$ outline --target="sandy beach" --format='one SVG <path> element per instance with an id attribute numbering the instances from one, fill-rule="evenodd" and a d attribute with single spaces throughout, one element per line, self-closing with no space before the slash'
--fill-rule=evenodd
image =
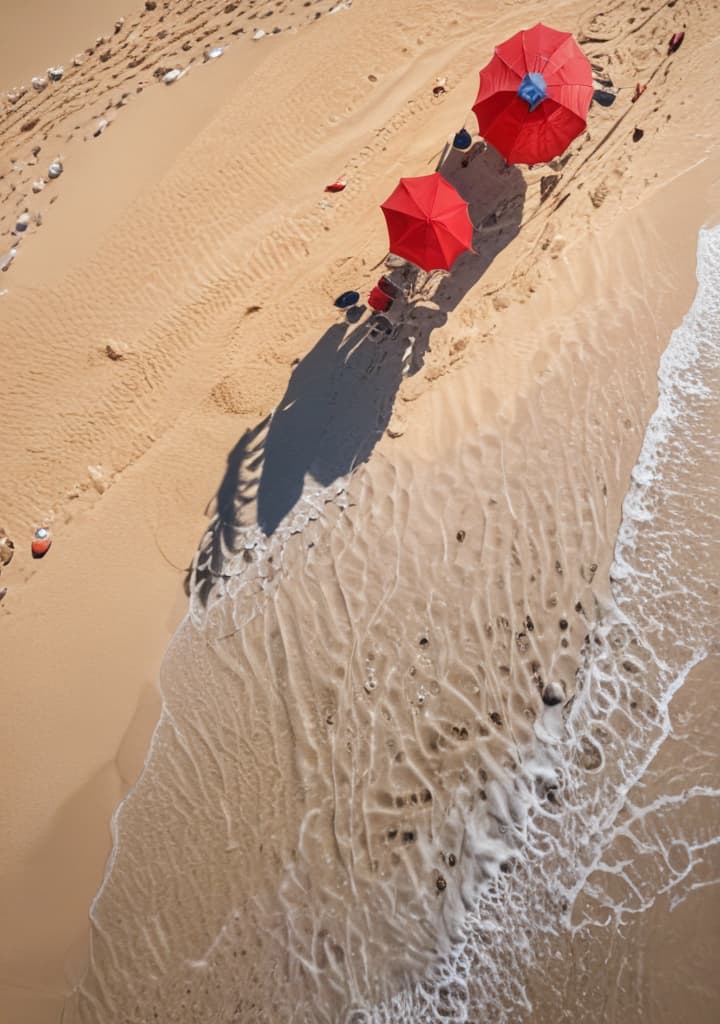
<path id="1" fill-rule="evenodd" d="M 691 795 L 663 829 L 695 838 L 684 903 L 648 853 L 635 915 L 604 963 L 593 930 L 616 895 L 611 883 L 566 890 L 587 930 L 569 932 L 553 971 L 517 960 L 518 952 L 478 939 L 474 955 L 503 997 L 478 1005 L 495 1020 L 713 1021 L 720 993 L 706 949 L 718 938 L 710 836 L 719 810 L 676 772 L 685 760 L 710 791 L 719 784 L 706 703 L 718 664 L 709 641 L 713 599 L 697 613 L 700 658 L 677 664 L 689 681 L 671 708 L 663 671 L 691 641 L 668 642 L 678 610 L 668 604 L 652 666 L 612 608 L 628 609 L 613 575 L 624 502 L 658 396 L 659 360 L 695 297 L 698 230 L 718 223 L 720 166 L 712 77 L 720 52 L 720 12 L 701 1 L 539 4 L 453 0 L 440 11 L 429 1 L 182 3 L 31 2 L 0 14 L 0 349 L 2 390 L 0 525 L 16 546 L 0 575 L 0 674 L 3 793 L 0 817 L 0 1019 L 38 1024 L 66 1021 L 434 1021 L 446 1003 L 463 1020 L 446 983 L 431 984 L 433 1007 L 401 995 L 463 944 L 466 914 L 486 898 L 488 879 L 510 878 L 522 895 L 523 854 L 506 826 L 520 816 L 523 771 L 550 778 L 540 746 L 560 728 L 541 702 L 543 683 L 558 680 L 570 702 L 596 635 L 642 673 L 646 698 L 664 709 L 607 731 L 659 750 L 653 768 L 626 763 L 593 718 L 579 756 L 578 806 L 600 806 L 642 777 L 648 793 Z M 592 64 L 599 91 L 584 131 L 553 166 L 511 167 L 477 140 L 466 165 L 450 150 L 441 171 L 470 203 L 475 245 L 385 340 L 346 320 L 332 300 L 351 287 L 365 299 L 388 253 L 380 205 L 402 175 L 430 174 L 463 123 L 473 132 L 477 74 L 497 42 L 541 19 L 574 33 Z M 54 545 L 40 562 L 30 556 L 35 527 L 50 527 Z M 698 579 L 717 562 L 717 548 L 684 555 Z M 504 919 L 520 936 L 530 904 L 519 903 Z M 667 711 L 682 736 L 653 732 Z M 669 56 L 668 39 L 682 29 L 685 42 Z M 62 64 L 61 80 L 30 84 Z M 323 189 L 341 175 L 348 187 L 334 195 Z"/>

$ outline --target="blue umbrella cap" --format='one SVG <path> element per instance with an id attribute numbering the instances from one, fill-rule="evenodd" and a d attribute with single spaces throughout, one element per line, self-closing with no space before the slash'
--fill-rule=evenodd
<path id="1" fill-rule="evenodd" d="M 544 78 L 542 74 L 538 72 L 532 72 L 525 75 L 518 88 L 517 93 L 519 97 L 529 104 L 530 112 L 535 110 L 547 97 L 547 86 Z"/>

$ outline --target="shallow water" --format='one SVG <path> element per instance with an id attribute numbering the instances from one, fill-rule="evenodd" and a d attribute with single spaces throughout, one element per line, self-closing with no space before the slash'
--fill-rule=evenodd
<path id="1" fill-rule="evenodd" d="M 607 350 L 607 332 L 622 325 L 623 309 L 599 315 L 590 303 L 554 326 L 564 346 L 537 389 L 491 419 L 477 401 L 480 373 L 467 372 L 435 438 L 438 451 L 389 461 L 379 449 L 368 466 L 320 491 L 312 487 L 269 542 L 250 524 L 224 533 L 209 603 L 196 599 L 163 667 L 164 710 L 145 772 L 115 820 L 114 857 L 93 910 L 93 963 L 65 1017 L 81 1021 L 422 1021 L 519 1020 L 590 1019 L 587 992 L 606 985 L 597 954 L 666 892 L 670 906 L 717 877 L 718 779 L 712 736 L 696 726 L 706 684 L 695 683 L 677 734 L 670 731 L 673 710 L 689 679 L 704 680 L 717 635 L 717 483 L 718 291 L 709 267 L 718 257 L 719 231 L 700 235 L 698 297 L 661 361 L 659 408 L 650 421 L 626 499 L 608 587 L 601 585 L 602 558 L 618 527 L 608 496 L 624 486 L 630 466 L 609 449 L 610 423 L 641 423 L 642 359 L 631 351 L 621 365 Z M 539 692 L 550 680 L 563 685 L 569 704 L 545 708 Z M 607 1020 L 642 1019 L 630 1005 Z M 393 355 L 380 345 L 368 365 Z"/>

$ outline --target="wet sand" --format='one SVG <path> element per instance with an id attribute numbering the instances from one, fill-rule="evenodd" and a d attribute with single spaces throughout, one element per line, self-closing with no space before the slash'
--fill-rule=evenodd
<path id="1" fill-rule="evenodd" d="M 594 107 L 588 138 L 579 139 L 549 201 L 540 202 L 541 170 L 501 174 L 491 155 L 478 152 L 470 165 L 480 264 L 466 261 L 391 348 L 374 346 L 333 321 L 332 298 L 346 287 L 368 288 L 383 255 L 384 233 L 375 210 L 399 174 L 432 170 L 445 137 L 468 113 L 480 51 L 543 13 L 538 5 L 500 8 L 496 22 L 469 37 L 462 3 L 439 25 L 423 3 L 391 8 L 392 29 L 380 44 L 370 31 L 378 6 L 368 1 L 306 29 L 300 4 L 283 12 L 299 30 L 254 43 L 240 39 L 216 62 L 202 64 L 203 49 L 240 24 L 238 10 L 200 26 L 185 52 L 180 39 L 198 5 L 167 11 L 168 33 L 124 83 L 111 77 L 135 59 L 121 44 L 144 56 L 165 29 L 145 16 L 95 52 L 62 83 L 6 107 L 4 160 L 64 156 L 64 176 L 41 193 L 44 222 L 27 233 L 13 266 L 0 278 L 7 401 L 2 438 L 4 525 L 19 548 L 3 577 L 3 693 L 13 734 L 2 742 L 13 787 L 3 845 L 3 903 L 11 909 L 2 969 L 5 1005 L 28 1020 L 56 1020 L 65 988 L 79 979 L 86 957 L 88 906 L 102 877 L 112 811 L 139 773 L 160 705 L 155 683 L 162 655 L 186 608 L 182 583 L 230 452 L 244 471 L 242 435 L 248 429 L 271 467 L 263 493 L 267 520 L 277 524 L 310 480 L 339 487 L 355 462 L 371 461 L 347 491 L 363 511 L 302 512 L 305 543 L 318 546 L 311 571 L 296 539 L 278 576 L 283 642 L 292 634 L 296 730 L 352 712 L 339 691 L 308 686 L 328 655 L 369 701 L 366 651 L 346 664 L 343 633 L 372 639 L 376 678 L 422 653 L 411 695 L 402 687 L 391 700 L 392 730 L 368 707 L 353 712 L 415 765 L 383 778 L 382 757 L 369 790 L 368 834 L 397 832 L 379 856 L 402 895 L 398 864 L 417 861 L 406 879 L 431 878 L 427 906 L 437 907 L 435 852 L 402 836 L 423 828 L 425 793 L 438 785 L 416 726 L 418 694 L 457 669 L 428 661 L 419 645 L 426 633 L 432 649 L 457 646 L 457 609 L 478 573 L 539 562 L 536 589 L 510 569 L 507 598 L 491 593 L 465 624 L 479 663 L 495 665 L 480 690 L 481 712 L 460 686 L 439 713 L 450 747 L 434 807 L 464 807 L 455 790 L 468 757 L 462 737 L 484 716 L 481 759 L 511 757 L 538 699 L 533 660 L 571 684 L 586 626 L 571 608 L 603 600 L 620 505 L 654 398 L 653 383 L 658 355 L 692 298 L 696 231 L 713 209 L 713 165 L 686 174 L 713 146 L 702 107 L 714 36 L 663 62 L 663 43 L 679 21 L 697 22 L 696 4 L 654 11 L 645 28 L 627 28 L 621 4 L 595 21 L 573 4 L 560 5 L 555 21 L 595 39 L 586 49 L 624 88 L 655 73 L 650 89 L 633 108 L 625 91 L 608 110 Z M 270 920 L 298 895 L 275 884 L 311 796 L 296 800 L 303 760 L 278 773 L 267 820 L 259 810 L 249 834 L 276 849 L 261 871 L 249 845 L 225 835 L 246 863 L 243 877 L 273 896 L 254 920 Z M 617 421 L 594 418 L 591 386 L 609 343 L 612 364 L 628 332 L 626 317 L 649 335 L 634 348 Z M 514 594 L 534 603 L 522 685 L 492 694 L 514 664 L 501 637 L 480 642 L 474 632 L 499 618 L 515 624 Z M 1 167 L 3 247 L 40 164 L 11 168 Z M 397 563 L 404 596 L 397 640 L 375 636 L 394 578 L 375 567 Z M 40 521 L 52 522 L 56 543 L 44 563 L 32 563 L 21 539 Z M 196 61 L 185 79 L 166 88 L 151 72 L 180 59 Z M 346 48 L 354 66 L 328 86 L 328 59 Z M 351 181 L 345 193 L 328 201 L 322 187 L 343 171 Z M 313 431 L 313 402 L 345 444 Z M 277 416 L 269 442 L 262 426 L 266 414 L 290 400 L 295 415 Z M 450 69 L 450 92 L 439 101 L 431 95 L 434 75 Z M 245 880 L 232 897 L 219 884 L 217 913 L 244 899 Z M 252 485 L 237 521 L 251 523 L 258 513 Z M 328 652 L 304 646 L 303 637 L 338 636 Z M 363 824 L 347 822 L 348 850 L 364 842 Z M 424 589 L 429 565 L 443 584 L 430 602 Z M 328 548 L 321 523 L 347 517 Z M 262 766 L 268 753 L 259 737 L 246 754 Z M 562 605 L 571 643 L 563 649 L 556 621 Z M 97 140 L 91 134 L 106 109 L 114 120 Z M 451 849 L 458 824 L 450 816 L 441 835 Z M 37 115 L 48 140 L 21 128 Z M 472 441 L 456 451 L 473 408 Z M 510 739 L 500 736 L 493 714 L 513 725 Z M 481 494 L 459 486 L 467 478 L 485 480 Z M 229 572 L 242 585 L 249 571 L 245 560 Z M 368 751 L 360 750 L 347 779 L 362 771 Z M 270 749 L 285 762 L 281 727 Z M 374 935 L 377 957 L 395 932 Z M 171 659 L 164 693 L 170 705 L 174 695 Z M 640 215 L 623 231 L 617 224 L 636 206 Z M 99 487 L 93 486 L 87 466 L 103 466 Z M 108 359 L 106 344 L 121 345 L 122 359 Z M 224 858 L 207 861 L 222 883 Z M 404 800 L 400 823 L 386 801 Z M 643 124 L 644 140 L 632 143 L 634 121 Z M 542 503 L 542 473 L 555 475 Z M 265 132 L 279 118 L 281 141 Z M 294 438 L 297 460 L 282 458 Z M 426 495 L 422 516 L 410 498 Z M 493 518 L 490 498 L 508 511 Z M 139 827 L 127 839 L 147 841 Z"/>

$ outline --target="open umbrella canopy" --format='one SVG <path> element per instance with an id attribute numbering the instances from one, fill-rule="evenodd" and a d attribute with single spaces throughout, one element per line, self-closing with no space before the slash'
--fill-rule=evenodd
<path id="1" fill-rule="evenodd" d="M 429 175 L 401 179 L 394 191 L 381 206 L 388 227 L 390 251 L 427 271 L 438 269 L 449 270 L 457 257 L 472 247 L 473 227 L 468 214 L 468 204 L 445 178 L 436 172 Z"/>
<path id="2" fill-rule="evenodd" d="M 571 34 L 558 31 L 539 23 L 532 28 L 518 33 L 497 47 L 491 61 L 480 73 L 480 87 L 473 109 L 482 135 L 511 163 L 531 164 L 549 161 L 563 152 L 572 140 L 584 129 L 593 92 L 591 66 Z"/>

